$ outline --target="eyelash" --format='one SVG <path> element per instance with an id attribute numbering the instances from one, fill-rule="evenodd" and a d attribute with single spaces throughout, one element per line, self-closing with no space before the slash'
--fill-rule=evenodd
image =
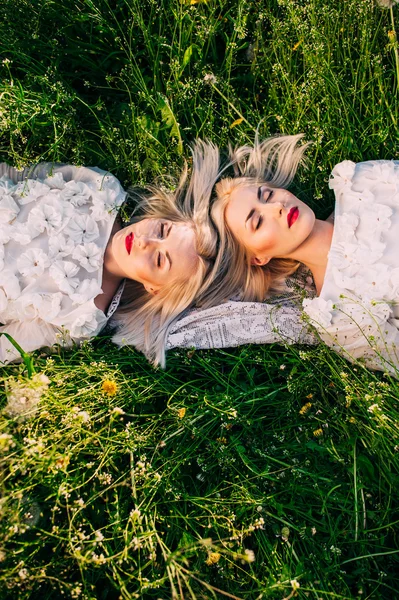
<path id="1" fill-rule="evenodd" d="M 161 254 L 162 253 L 158 252 L 157 263 L 157 267 L 160 268 L 161 266 Z"/>
<path id="2" fill-rule="evenodd" d="M 263 222 L 263 216 L 259 214 L 259 218 L 255 228 L 255 231 L 257 231 L 261 226 Z M 272 190 L 266 190 L 270 193 L 265 201 L 262 195 L 262 198 L 265 204 L 269 202 L 269 201 L 272 197 L 274 193 L 274 191 Z M 261 200 L 261 193 L 259 190 L 259 200 Z"/>
<path id="3" fill-rule="evenodd" d="M 166 224 L 162 223 L 160 225 L 160 238 L 163 239 L 164 237 L 165 225 Z"/>

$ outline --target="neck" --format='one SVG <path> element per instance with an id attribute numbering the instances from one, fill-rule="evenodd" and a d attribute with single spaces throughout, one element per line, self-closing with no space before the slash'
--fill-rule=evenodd
<path id="1" fill-rule="evenodd" d="M 316 219 L 314 226 L 311 233 L 308 237 L 288 258 L 292 258 L 305 264 L 311 271 L 313 275 L 317 292 L 319 295 L 323 284 L 329 251 L 331 246 L 333 231 L 333 225 L 329 222 Z"/>

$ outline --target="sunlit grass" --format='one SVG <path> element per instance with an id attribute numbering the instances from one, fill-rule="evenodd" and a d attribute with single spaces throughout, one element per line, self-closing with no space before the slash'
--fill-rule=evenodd
<path id="1" fill-rule="evenodd" d="M 391 599 L 397 597 L 399 501 L 399 418 L 397 381 L 352 365 L 324 348 L 248 347 L 208 352 L 170 351 L 167 371 L 154 370 L 134 349 L 119 350 L 103 337 L 79 349 L 34 357 L 35 370 L 51 380 L 38 406 L 33 401 L 25 418 L 4 411 L 0 423 L 1 488 L 0 515 L 0 597 L 14 599 L 245 598 Z M 397 43 L 391 32 L 399 9 L 383 9 L 368 0 L 343 0 L 327 3 L 310 0 L 213 0 L 193 4 L 172 0 L 123 0 L 117 3 L 84 0 L 44 3 L 33 0 L 4 0 L 0 9 L 1 82 L 0 93 L 0 158 L 18 166 L 45 159 L 99 166 L 115 173 L 125 186 L 177 174 L 195 136 L 207 137 L 220 144 L 250 142 L 259 123 L 262 135 L 303 132 L 314 143 L 309 153 L 309 168 L 300 172 L 294 190 L 324 218 L 331 212 L 333 198 L 327 187 L 328 173 L 342 159 L 398 158 Z M 6 408 L 5 382 L 23 385 L 24 365 L 12 365 L 0 372 L 2 404 Z"/>

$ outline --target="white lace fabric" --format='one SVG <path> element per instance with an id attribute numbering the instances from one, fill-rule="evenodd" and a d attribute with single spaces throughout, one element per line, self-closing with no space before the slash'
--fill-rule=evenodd
<path id="1" fill-rule="evenodd" d="M 95 306 L 94 299 L 101 291 L 104 252 L 116 217 L 126 195 L 119 182 L 113 175 L 96 168 L 87 168 L 43 163 L 32 169 L 18 170 L 0 164 L 0 324 L 0 332 L 7 332 L 28 352 L 44 346 L 51 346 L 56 343 L 71 345 L 72 341 L 79 343 L 98 334 L 107 322 L 110 313 L 105 314 Z M 19 354 L 5 336 L 0 336 L 0 363 L 6 363 L 19 358 Z M 113 301 L 111 311 L 116 309 Z"/>
<path id="2" fill-rule="evenodd" d="M 167 343 L 167 349 L 178 347 L 193 347 L 197 349 L 223 348 L 237 346 L 250 343 L 257 344 L 266 344 L 277 343 L 290 345 L 299 343 L 313 345 L 318 343 L 318 338 L 302 318 L 301 299 L 304 295 L 308 297 L 315 294 L 313 281 L 305 268 L 301 268 L 291 277 L 286 280 L 286 287 L 283 293 L 263 303 L 231 301 L 208 309 L 192 309 L 174 324 L 169 331 Z"/>
<path id="3" fill-rule="evenodd" d="M 370 161 L 356 164 L 350 161 L 343 161 L 333 169 L 329 186 L 335 191 L 336 199 L 334 232 L 323 286 L 319 297 L 303 301 L 304 310 L 317 330 L 322 340 L 350 361 L 361 359 L 367 367 L 391 373 L 396 378 L 399 373 L 399 161 Z"/>

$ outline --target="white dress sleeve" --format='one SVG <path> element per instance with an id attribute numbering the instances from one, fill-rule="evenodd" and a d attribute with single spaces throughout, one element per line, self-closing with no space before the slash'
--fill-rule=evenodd
<path id="1" fill-rule="evenodd" d="M 167 349 L 178 347 L 193 347 L 201 349 L 232 347 L 250 343 L 263 344 L 279 343 L 286 344 L 316 344 L 318 340 L 301 318 L 301 309 L 291 303 L 273 305 L 265 303 L 229 301 L 221 305 L 207 309 L 195 309 L 172 325 L 168 336 Z"/>
<path id="2" fill-rule="evenodd" d="M 30 320 L 26 320 L 21 322 L 17 321 L 12 322 L 0 327 L 0 333 L 4 332 L 8 334 L 22 347 L 25 352 L 31 352 L 42 347 L 50 347 L 59 341 L 57 335 L 59 329 L 39 318 Z M 4 365 L 10 362 L 19 361 L 21 357 L 19 352 L 4 335 L 0 335 L 0 366 Z"/>

